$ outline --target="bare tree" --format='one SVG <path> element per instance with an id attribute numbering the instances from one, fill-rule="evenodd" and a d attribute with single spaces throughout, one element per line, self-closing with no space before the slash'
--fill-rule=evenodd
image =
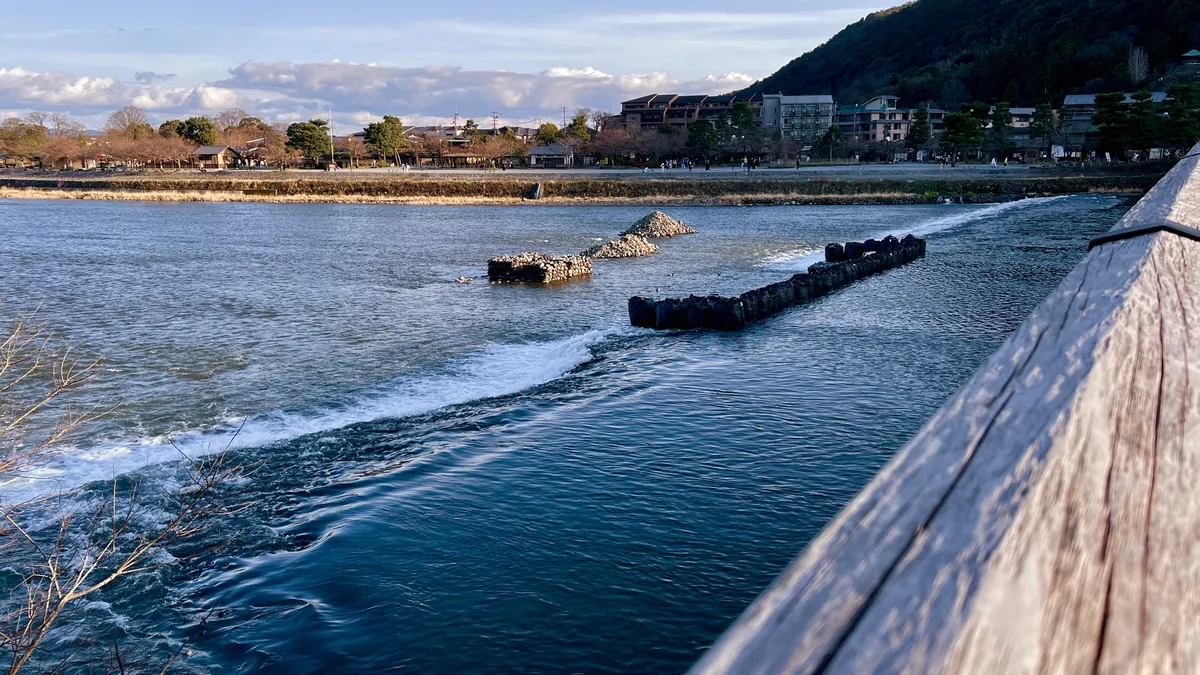
<path id="1" fill-rule="evenodd" d="M 607 111 L 597 109 L 590 111 L 590 119 L 592 126 L 592 128 L 598 132 L 605 129 L 606 121 L 613 116 L 611 113 Z"/>
<path id="2" fill-rule="evenodd" d="M 1136 86 L 1147 79 L 1149 75 L 1149 59 L 1146 50 L 1140 47 L 1131 46 L 1129 53 L 1128 68 L 1131 84 Z"/>
<path id="3" fill-rule="evenodd" d="M 28 124 L 39 126 L 43 128 L 47 128 L 46 121 L 50 118 L 50 114 L 46 112 L 36 111 L 32 111 L 26 115 L 25 120 Z"/>
<path id="4" fill-rule="evenodd" d="M 230 108 L 217 113 L 212 119 L 219 132 L 224 132 L 231 127 L 236 127 L 243 121 L 253 116 L 247 111 L 240 108 Z"/>
<path id="5" fill-rule="evenodd" d="M 143 111 L 135 106 L 130 105 L 116 111 L 109 116 L 105 126 L 106 130 L 117 132 L 127 137 L 135 140 L 154 133 L 154 129 L 150 124 Z"/>
<path id="6" fill-rule="evenodd" d="M 221 485 L 248 474 L 248 466 L 231 463 L 227 445 L 224 452 L 198 460 L 185 456 L 185 486 L 154 500 L 154 508 L 167 507 L 167 514 L 146 530 L 138 526 L 149 509 L 136 481 L 113 482 L 109 497 L 83 507 L 69 495 L 57 494 L 15 504 L 0 501 L 0 552 L 10 570 L 19 572 L 21 580 L 0 597 L 0 649 L 9 655 L 9 675 L 13 675 L 34 664 L 35 654 L 59 621 L 83 600 L 125 577 L 158 568 L 172 558 L 161 554 L 167 547 L 199 533 L 209 523 L 249 505 L 218 506 L 214 494 Z M 74 407 L 74 398 L 98 373 L 98 360 L 78 357 L 34 311 L 15 318 L 0 349 L 0 481 L 11 479 L 59 454 L 65 441 L 86 422 L 99 416 L 101 409 Z M 57 514 L 52 525 L 45 525 L 45 516 Z"/>
<path id="7" fill-rule="evenodd" d="M 54 137 L 79 137 L 86 131 L 86 127 L 82 124 L 71 120 L 65 115 L 61 113 L 54 113 L 49 117 L 50 125 L 50 134 Z"/>

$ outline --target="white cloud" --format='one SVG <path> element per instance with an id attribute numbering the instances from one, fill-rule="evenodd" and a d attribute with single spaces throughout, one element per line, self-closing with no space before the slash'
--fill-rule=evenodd
<path id="1" fill-rule="evenodd" d="M 109 77 L 96 78 L 51 71 L 36 71 L 24 67 L 0 68 L 0 108 L 63 110 L 90 120 L 101 119 L 114 109 L 129 104 L 138 105 L 155 119 L 212 112 L 229 107 L 243 107 L 269 119 L 289 120 L 306 119 L 333 107 L 339 124 L 361 125 L 387 114 L 398 114 L 411 123 L 445 123 L 457 110 L 463 118 L 489 119 L 492 112 L 500 113 L 506 123 L 524 123 L 539 118 L 560 119 L 562 108 L 588 107 L 615 111 L 622 100 L 652 92 L 723 93 L 744 87 L 754 81 L 750 76 L 734 72 L 683 81 L 664 72 L 616 75 L 593 68 L 552 67 L 538 73 L 467 69 L 449 66 L 406 68 L 342 62 L 304 63 L 248 61 L 232 69 L 226 79 L 189 86 L 167 86 L 144 72 L 140 82 L 128 82 Z"/>

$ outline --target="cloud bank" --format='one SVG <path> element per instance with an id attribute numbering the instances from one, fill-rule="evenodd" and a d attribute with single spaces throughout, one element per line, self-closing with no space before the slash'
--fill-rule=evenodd
<path id="1" fill-rule="evenodd" d="M 20 66 L 0 69 L 0 109 L 62 111 L 89 121 L 101 119 L 114 109 L 131 104 L 144 109 L 154 119 L 209 113 L 229 107 L 242 107 L 267 118 L 284 120 L 303 119 L 333 107 L 336 119 L 360 123 L 388 114 L 400 115 L 411 123 L 442 123 L 458 111 L 461 117 L 489 118 L 496 111 L 507 124 L 561 118 L 561 110 L 585 107 L 617 111 L 622 100 L 652 92 L 723 93 L 744 87 L 754 80 L 746 74 L 730 73 L 689 80 L 677 79 L 664 72 L 616 75 L 593 68 L 550 67 L 538 74 L 441 66 L 411 68 L 337 62 L 306 63 L 249 61 L 231 69 L 225 79 L 188 86 L 177 84 L 173 75 L 139 71 L 131 82 L 111 77 L 90 77 L 55 71 L 39 71 Z"/>

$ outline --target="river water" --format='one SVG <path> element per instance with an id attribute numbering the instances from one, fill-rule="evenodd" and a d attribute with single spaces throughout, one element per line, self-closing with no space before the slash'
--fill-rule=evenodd
<path id="1" fill-rule="evenodd" d="M 37 305 L 79 350 L 104 357 L 102 375 L 84 400 L 111 407 L 62 458 L 0 485 L 0 501 L 21 500 L 55 489 L 99 490 L 116 475 L 155 485 L 173 481 L 180 455 L 216 451 L 230 444 L 265 468 L 236 487 L 254 506 L 222 525 L 223 548 L 118 585 L 89 605 L 74 629 L 119 637 L 151 664 L 186 641 L 185 671 L 258 673 L 667 672 L 683 670 L 958 387 L 1083 255 L 1087 239 L 1112 226 L 1126 209 L 1116 197 L 1072 196 L 985 206 L 668 208 L 700 234 L 660 241 L 661 253 L 645 259 L 596 261 L 594 278 L 546 288 L 487 284 L 486 258 L 526 250 L 577 252 L 622 230 L 648 210 L 640 207 L 406 207 L 363 205 L 163 204 L 0 200 L 0 310 Z M 928 257 L 733 333 L 645 331 L 626 327 L 625 300 L 630 295 L 732 294 L 782 279 L 814 261 L 824 243 L 912 231 L 928 237 Z"/>

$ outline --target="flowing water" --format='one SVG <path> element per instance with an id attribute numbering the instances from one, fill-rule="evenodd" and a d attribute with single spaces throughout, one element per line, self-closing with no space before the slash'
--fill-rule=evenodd
<path id="1" fill-rule="evenodd" d="M 647 259 L 596 261 L 593 279 L 547 287 L 488 285 L 484 262 L 492 255 L 522 251 L 577 252 L 624 229 L 647 209 L 618 207 L 405 207 L 362 205 L 174 204 L 0 201 L 0 309 L 36 305 L 81 351 L 104 356 L 103 372 L 87 401 L 114 407 L 61 458 L 0 485 L 0 501 L 21 500 L 56 489 L 101 490 L 104 479 L 132 475 L 151 484 L 169 482 L 180 457 L 234 447 L 266 468 L 236 487 L 255 506 L 223 524 L 223 549 L 116 586 L 85 610 L 87 628 L 143 643 L 150 660 L 185 641 L 192 653 L 178 665 L 193 672 L 670 672 L 683 670 L 1002 341 L 1083 255 L 1088 238 L 1112 226 L 1125 209 L 1115 197 L 1075 196 L 986 206 L 669 208 L 700 234 L 660 241 L 662 252 Z M 826 241 L 858 240 L 888 232 L 927 236 L 929 256 L 734 333 L 645 331 L 626 327 L 625 300 L 631 295 L 733 294 L 785 278 L 815 261 Z"/>

